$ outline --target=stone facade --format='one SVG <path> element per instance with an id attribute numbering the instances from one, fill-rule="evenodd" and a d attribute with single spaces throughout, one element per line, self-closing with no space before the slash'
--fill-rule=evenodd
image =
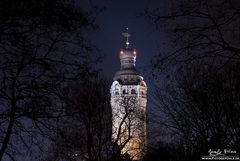
<path id="1" fill-rule="evenodd" d="M 112 138 L 113 142 L 116 142 L 122 150 L 121 151 L 122 154 L 128 153 L 133 160 L 141 160 L 145 152 L 146 140 L 146 115 L 147 93 L 147 86 L 142 77 L 138 73 L 135 68 L 136 57 L 137 55 L 136 50 L 129 49 L 127 45 L 127 48 L 120 51 L 120 59 L 121 67 L 120 71 L 116 72 L 110 91 L 111 93 L 112 121 L 112 131 L 113 133 Z"/>

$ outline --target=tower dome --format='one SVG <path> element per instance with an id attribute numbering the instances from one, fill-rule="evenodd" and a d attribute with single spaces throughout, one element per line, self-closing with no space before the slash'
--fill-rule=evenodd
<path id="1" fill-rule="evenodd" d="M 114 77 L 114 80 L 118 81 L 120 84 L 124 84 L 135 85 L 139 84 L 143 79 L 138 73 L 135 67 L 136 65 L 136 61 L 137 53 L 136 49 L 132 49 L 128 46 L 130 45 L 129 38 L 131 36 L 128 32 L 126 33 L 121 34 L 125 37 L 126 37 L 126 47 L 125 49 L 121 49 L 119 54 L 121 66 L 120 70 L 117 72 L 116 73 Z M 127 29 L 128 31 L 128 28 Z"/>
<path id="2" fill-rule="evenodd" d="M 135 49 L 134 50 L 129 48 L 125 48 L 127 49 L 122 49 L 120 52 L 120 57 L 121 69 L 135 69 L 136 55 L 137 53 Z"/>

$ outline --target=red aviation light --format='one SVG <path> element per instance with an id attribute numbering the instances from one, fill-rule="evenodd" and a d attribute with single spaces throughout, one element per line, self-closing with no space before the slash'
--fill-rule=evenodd
<path id="1" fill-rule="evenodd" d="M 124 55 L 124 52 L 122 48 L 120 51 L 121 56 L 123 53 Z"/>
<path id="2" fill-rule="evenodd" d="M 135 50 L 134 48 L 133 53 L 136 57 L 137 53 L 136 48 Z"/>

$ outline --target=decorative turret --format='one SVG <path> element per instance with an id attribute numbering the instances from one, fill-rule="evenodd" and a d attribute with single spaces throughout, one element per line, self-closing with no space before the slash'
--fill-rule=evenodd
<path id="1" fill-rule="evenodd" d="M 127 27 L 127 32 L 122 34 L 126 39 L 126 48 L 120 50 L 120 56 L 121 70 L 117 72 L 116 73 L 114 79 L 115 80 L 117 80 L 120 84 L 124 84 L 135 85 L 139 84 L 143 79 L 138 73 L 135 67 L 137 53 L 136 49 L 132 49 L 128 46 L 130 45 L 129 38 L 131 36 L 128 32 L 128 28 Z"/>
<path id="2" fill-rule="evenodd" d="M 135 49 L 134 50 L 129 48 L 125 48 L 127 49 L 121 49 L 120 54 L 120 58 L 121 68 L 122 70 L 127 69 L 135 69 L 136 55 L 137 53 Z"/>
<path id="3" fill-rule="evenodd" d="M 127 29 L 126 27 L 127 31 L 126 33 L 122 33 L 122 34 L 126 39 L 126 47 L 125 49 L 121 49 L 120 54 L 121 69 L 135 69 L 135 65 L 137 53 L 135 49 L 131 49 L 129 46 L 130 44 L 129 39 L 131 35 L 128 32 L 128 27 Z"/>

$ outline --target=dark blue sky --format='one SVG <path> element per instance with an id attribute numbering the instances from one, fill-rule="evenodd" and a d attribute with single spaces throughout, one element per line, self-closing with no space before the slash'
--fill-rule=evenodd
<path id="1" fill-rule="evenodd" d="M 118 53 L 120 49 L 125 47 L 125 40 L 120 33 L 125 32 L 125 28 L 128 27 L 131 35 L 130 42 L 130 47 L 137 49 L 138 53 L 137 61 L 136 66 L 139 72 L 146 78 L 150 69 L 150 62 L 151 58 L 161 50 L 165 50 L 165 41 L 166 35 L 164 31 L 156 32 L 154 25 L 152 25 L 141 15 L 144 11 L 145 8 L 149 5 L 156 5 L 162 6 L 167 4 L 166 1 L 133 0 L 103 0 L 99 1 L 95 0 L 94 3 L 101 6 L 105 6 L 106 10 L 97 17 L 97 23 L 100 27 L 100 30 L 91 35 L 91 38 L 94 44 L 100 49 L 101 53 L 105 55 L 102 63 L 100 66 L 103 70 L 103 72 L 110 81 L 111 81 L 116 71 L 120 69 L 120 64 L 119 60 Z"/>
<path id="2" fill-rule="evenodd" d="M 167 29 L 163 27 L 157 30 L 154 25 L 150 24 L 141 14 L 143 13 L 145 8 L 149 5 L 159 6 L 161 8 L 167 8 L 170 4 L 170 0 L 156 0 L 152 1 L 148 0 L 103 0 L 99 1 L 95 0 L 97 2 L 102 6 L 106 6 L 106 11 L 100 14 L 97 18 L 97 23 L 100 27 L 100 30 L 92 35 L 91 34 L 91 38 L 93 42 L 101 51 L 105 56 L 100 66 L 102 68 L 103 72 L 110 82 L 110 84 L 113 80 L 114 75 L 120 68 L 119 52 L 121 48 L 125 48 L 125 40 L 121 33 L 124 32 L 127 26 L 131 35 L 130 40 L 130 47 L 136 49 L 137 49 L 138 53 L 136 67 L 139 72 L 139 74 L 143 76 L 147 84 L 148 88 L 148 97 L 147 110 L 148 115 L 152 115 L 154 113 L 153 119 L 158 127 L 158 121 L 162 114 L 156 112 L 153 105 L 153 98 L 154 87 L 151 75 L 151 65 L 150 67 L 151 60 L 155 54 L 167 52 L 169 48 L 167 36 Z M 151 129 L 156 131 L 156 129 L 148 127 L 149 132 L 152 133 Z M 157 83 L 158 87 L 160 83 L 162 85 L 164 81 L 162 80 Z M 151 121 L 152 116 L 147 119 Z M 156 125 L 151 124 L 152 127 Z M 165 11 L 160 10 L 164 13 Z M 162 130 L 158 128 L 157 129 Z"/>

